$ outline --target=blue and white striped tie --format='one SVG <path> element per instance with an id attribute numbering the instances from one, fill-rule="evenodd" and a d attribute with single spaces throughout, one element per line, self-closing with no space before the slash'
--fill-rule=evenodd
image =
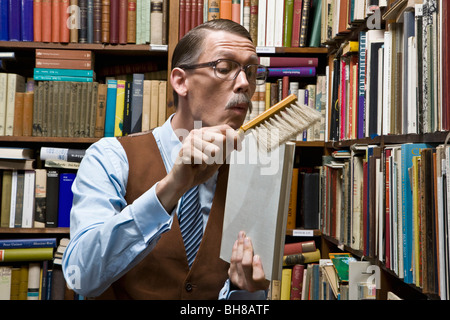
<path id="1" fill-rule="evenodd" d="M 190 268 L 196 256 L 203 234 L 203 220 L 199 200 L 198 186 L 195 186 L 184 194 L 181 200 L 180 211 L 178 215 L 179 219 L 180 228 L 185 246 L 189 266 Z"/>

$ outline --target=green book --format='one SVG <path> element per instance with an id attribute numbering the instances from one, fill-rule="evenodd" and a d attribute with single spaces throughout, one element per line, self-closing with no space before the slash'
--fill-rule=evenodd
<path id="1" fill-rule="evenodd" d="M 9 262 L 30 261 L 34 261 L 53 260 L 53 248 L 32 248 L 10 249 L 4 249 L 0 250 L 0 262 Z"/>
<path id="2" fill-rule="evenodd" d="M 283 46 L 286 47 L 291 47 L 292 35 L 293 15 L 294 0 L 286 0 L 285 3 L 285 9 L 283 39 Z"/>
<path id="3" fill-rule="evenodd" d="M 321 34 L 321 21 L 322 1 L 324 0 L 314 0 L 312 9 L 313 11 L 313 21 L 311 21 L 311 27 L 312 25 L 310 36 L 309 47 L 318 47 L 320 46 Z"/>

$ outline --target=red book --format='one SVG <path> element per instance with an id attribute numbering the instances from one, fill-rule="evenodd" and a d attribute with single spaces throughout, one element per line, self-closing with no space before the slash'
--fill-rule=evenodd
<path id="1" fill-rule="evenodd" d="M 196 1 L 194 0 L 185 0 L 185 23 L 184 32 L 187 33 L 191 28 L 191 23 L 192 13 L 191 15 L 192 7 L 192 1 Z"/>
<path id="2" fill-rule="evenodd" d="M 42 27 L 42 1 L 40 0 L 34 0 L 33 3 L 33 20 L 34 42 L 41 42 L 42 40 L 42 35 L 41 31 Z"/>
<path id="3" fill-rule="evenodd" d="M 186 0 L 180 0 L 179 5 L 179 39 L 180 39 L 184 36 L 185 32 L 185 24 L 186 6 Z"/>
<path id="4" fill-rule="evenodd" d="M 300 45 L 300 33 L 301 25 L 302 11 L 303 1 L 301 0 L 294 0 L 293 15 L 292 31 L 291 42 L 291 47 L 299 47 Z"/>
<path id="5" fill-rule="evenodd" d="M 232 1 L 230 0 L 220 0 L 220 18 L 223 19 L 227 19 L 231 20 L 232 18 Z"/>
<path id="6" fill-rule="evenodd" d="M 241 19 L 240 11 L 241 9 L 240 3 L 235 1 L 231 1 L 231 20 L 232 20 L 237 23 L 241 23 L 240 19 Z"/>
<path id="7" fill-rule="evenodd" d="M 289 76 L 283 76 L 282 81 L 282 99 L 284 99 L 288 96 L 289 90 Z"/>
<path id="8" fill-rule="evenodd" d="M 198 17 L 197 25 L 199 25 L 203 23 L 203 17 L 204 5 L 203 0 L 197 0 L 198 4 L 198 12 L 197 19 Z"/>
<path id="9" fill-rule="evenodd" d="M 51 7 L 51 13 L 52 17 L 51 24 L 51 41 L 54 42 L 60 42 L 60 23 L 61 19 L 60 14 L 61 9 L 60 8 L 60 0 L 52 0 Z"/>
<path id="10" fill-rule="evenodd" d="M 302 298 L 303 281 L 304 275 L 304 271 L 305 265 L 298 264 L 293 266 L 292 270 L 291 287 L 291 300 L 301 300 Z"/>
<path id="11" fill-rule="evenodd" d="M 42 0 L 42 41 L 45 42 L 51 42 L 52 40 L 52 5 L 51 0 Z"/>
<path id="12" fill-rule="evenodd" d="M 119 0 L 119 25 L 118 29 L 119 33 L 119 43 L 122 44 L 126 44 L 127 42 L 127 29 L 128 9 L 128 1 L 126 0 Z"/>
<path id="13" fill-rule="evenodd" d="M 284 252 L 283 255 L 288 255 L 306 252 L 313 252 L 316 250 L 316 246 L 314 241 L 312 240 L 310 241 L 305 241 L 290 243 L 285 244 L 284 248 Z"/>
<path id="14" fill-rule="evenodd" d="M 191 29 L 197 26 L 198 16 L 198 1 L 196 0 L 192 0 L 191 3 Z"/>
<path id="15" fill-rule="evenodd" d="M 69 0 L 63 0 L 61 1 L 60 10 L 60 17 L 61 15 L 60 24 L 60 42 L 67 43 L 69 42 L 70 36 L 70 30 L 67 25 L 67 22 L 69 18 L 68 8 L 69 6 Z"/>
<path id="16" fill-rule="evenodd" d="M 111 44 L 115 44 L 119 43 L 119 0 L 110 0 L 110 42 Z"/>

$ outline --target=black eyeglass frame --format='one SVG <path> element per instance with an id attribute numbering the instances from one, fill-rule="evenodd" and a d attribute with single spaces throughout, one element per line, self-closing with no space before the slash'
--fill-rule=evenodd
<path id="1" fill-rule="evenodd" d="M 179 68 L 189 70 L 202 68 L 211 67 L 214 69 L 214 73 L 216 77 L 222 80 L 227 81 L 234 81 L 242 70 L 245 74 L 248 81 L 247 70 L 250 66 L 257 66 L 257 70 L 264 69 L 264 79 L 260 79 L 256 78 L 255 85 L 261 85 L 265 83 L 268 75 L 268 69 L 266 66 L 258 64 L 248 64 L 244 66 L 241 65 L 237 62 L 233 60 L 229 59 L 219 59 L 214 61 L 199 64 L 189 65 L 182 65 L 178 66 Z M 221 78 L 217 74 L 216 67 L 218 63 L 224 61 L 228 61 L 240 66 L 236 73 L 232 78 L 228 79 Z"/>

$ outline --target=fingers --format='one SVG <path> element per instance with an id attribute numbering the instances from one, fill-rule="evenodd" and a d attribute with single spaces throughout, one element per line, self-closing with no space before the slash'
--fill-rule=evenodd
<path id="1" fill-rule="evenodd" d="M 230 259 L 229 277 L 233 284 L 244 290 L 252 292 L 259 290 L 264 290 L 268 288 L 269 282 L 265 279 L 265 275 L 261 260 L 258 255 L 254 255 L 252 242 L 250 238 L 246 236 L 244 232 L 240 232 L 238 238 L 233 246 L 231 260 Z"/>

